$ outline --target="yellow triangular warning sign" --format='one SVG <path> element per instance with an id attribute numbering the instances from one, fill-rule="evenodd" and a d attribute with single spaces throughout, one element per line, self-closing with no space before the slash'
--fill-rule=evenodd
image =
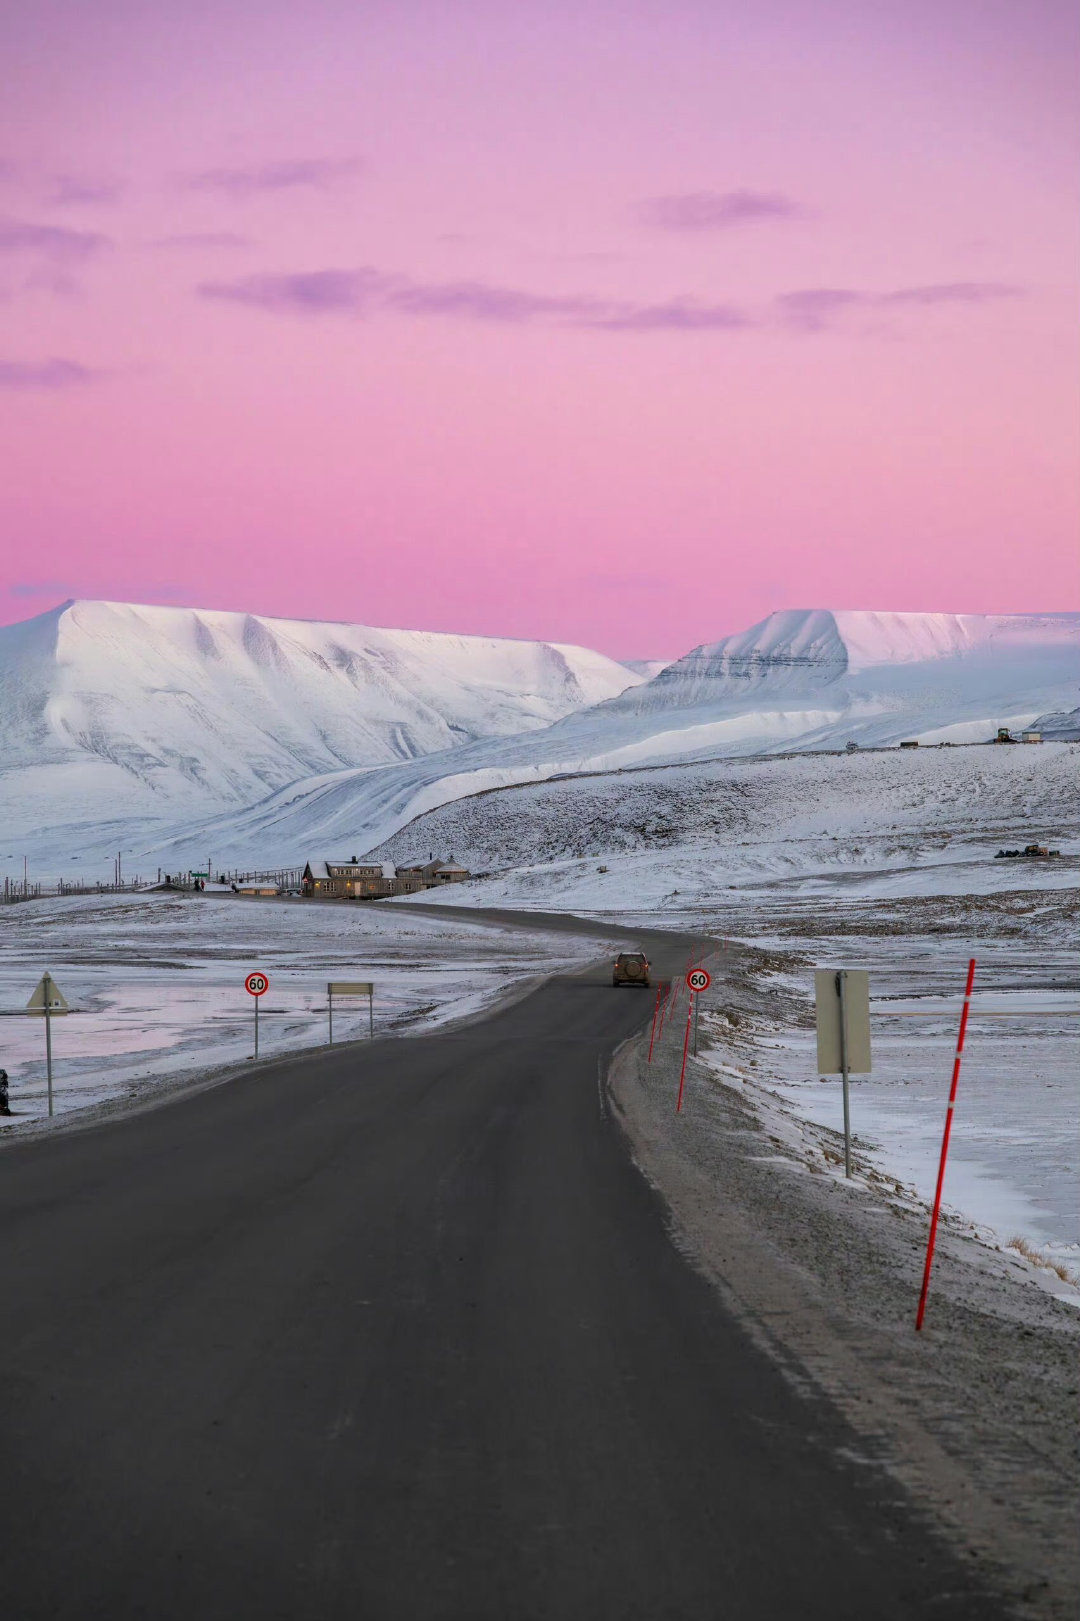
<path id="1" fill-rule="evenodd" d="M 26 1012 L 36 1014 L 44 1014 L 47 1008 L 51 1015 L 67 1013 L 70 1009 L 67 1001 L 50 975 L 45 974 L 39 982 L 26 1006 Z"/>

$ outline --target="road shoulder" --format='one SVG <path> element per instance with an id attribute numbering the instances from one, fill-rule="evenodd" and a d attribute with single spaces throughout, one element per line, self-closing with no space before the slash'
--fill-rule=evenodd
<path id="1" fill-rule="evenodd" d="M 897 1476 L 956 1548 L 1014 1602 L 1018 1615 L 1061 1620 L 1075 1613 L 1080 1586 L 1080 1561 L 1076 1559 L 1077 1371 L 1080 1313 L 1018 1274 L 1007 1258 L 946 1227 L 939 1242 L 930 1315 L 921 1336 L 912 1327 L 926 1237 L 925 1213 L 896 1187 L 865 1174 L 854 1188 L 815 1168 L 773 1126 L 737 1073 L 748 1062 L 744 1051 L 690 1062 L 684 1110 L 674 1113 L 683 1044 L 665 1037 L 648 1063 L 648 1039 L 626 1042 L 615 1057 L 608 1080 L 612 1106 L 640 1168 L 669 1204 L 675 1241 L 714 1282 L 735 1314 L 798 1386 L 826 1391 L 864 1441 L 867 1467 L 884 1467 Z M 752 1008 L 754 993 L 746 981 L 729 994 Z"/>

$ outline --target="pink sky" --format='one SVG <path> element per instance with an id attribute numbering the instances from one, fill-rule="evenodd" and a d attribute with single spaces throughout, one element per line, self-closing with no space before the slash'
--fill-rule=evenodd
<path id="1" fill-rule="evenodd" d="M 1077 31 L 1072 0 L 625 0 L 621 3 L 286 0 L 41 0 L 0 22 L 6 89 L 0 145 L 0 622 L 25 618 L 71 596 L 186 603 L 276 614 L 579 641 L 621 656 L 671 656 L 788 606 L 1014 611 L 1078 607 Z"/>

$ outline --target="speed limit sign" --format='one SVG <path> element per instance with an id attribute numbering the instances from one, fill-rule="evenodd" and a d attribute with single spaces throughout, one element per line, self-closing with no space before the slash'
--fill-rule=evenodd
<path id="1" fill-rule="evenodd" d="M 257 998 L 265 994 L 268 989 L 268 978 L 260 972 L 251 972 L 245 980 L 245 987 L 249 994 Z"/>
<path id="2" fill-rule="evenodd" d="M 690 971 L 686 977 L 686 984 L 691 992 L 699 993 L 707 990 L 711 983 L 711 975 L 703 969 L 698 968 Z"/>

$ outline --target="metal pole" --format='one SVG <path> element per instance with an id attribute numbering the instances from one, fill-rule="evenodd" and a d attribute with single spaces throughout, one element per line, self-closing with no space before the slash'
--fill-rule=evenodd
<path id="1" fill-rule="evenodd" d="M 373 1021 L 373 991 L 369 991 L 369 1039 L 373 1039 L 374 1030 Z"/>
<path id="2" fill-rule="evenodd" d="M 328 1013 L 329 1035 L 329 1044 L 333 1045 L 333 997 L 332 986 L 328 986 Z"/>
<path id="3" fill-rule="evenodd" d="M 51 1028 L 51 1015 L 52 983 L 50 974 L 46 971 L 43 978 L 45 1001 L 47 1075 L 48 1114 L 51 1118 L 54 1112 Z"/>
<path id="4" fill-rule="evenodd" d="M 694 999 L 694 1015 L 693 1038 L 693 1054 L 696 1058 L 698 1054 L 699 1000 L 699 994 L 695 992 Z"/>
<path id="5" fill-rule="evenodd" d="M 836 973 L 836 983 L 840 1006 L 840 1051 L 843 1097 L 845 1177 L 851 1178 L 851 1146 L 849 1080 L 847 1040 L 846 971 L 841 970 Z"/>
<path id="6" fill-rule="evenodd" d="M 254 1035 L 254 1056 L 256 1060 L 259 1055 L 259 996 L 254 998 L 255 1004 Z"/>

